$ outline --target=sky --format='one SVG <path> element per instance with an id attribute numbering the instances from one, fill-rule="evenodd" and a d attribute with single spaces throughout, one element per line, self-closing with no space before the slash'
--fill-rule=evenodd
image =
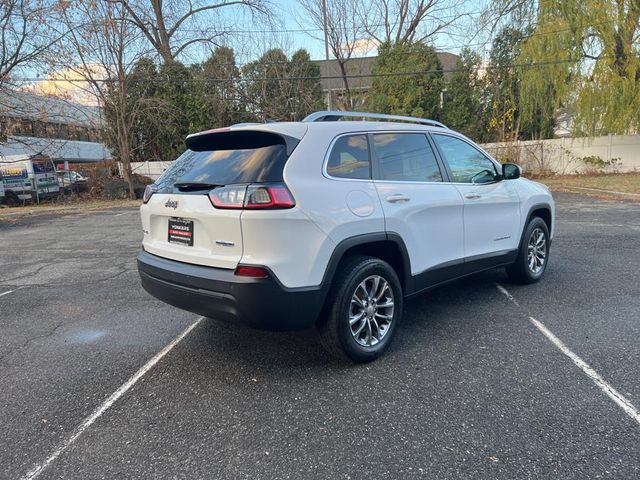
<path id="1" fill-rule="evenodd" d="M 256 59 L 269 48 L 281 48 L 289 54 L 301 48 L 306 49 L 314 60 L 324 59 L 325 54 L 322 30 L 310 23 L 303 8 L 298 0 L 270 0 L 274 17 L 272 26 L 262 25 L 240 14 L 241 10 L 232 8 L 219 10 L 226 16 L 218 20 L 222 23 L 230 26 L 236 33 L 226 42 L 235 49 L 237 63 L 242 64 Z M 482 53 L 486 52 L 486 48 L 489 42 L 480 35 L 476 35 L 479 15 L 489 0 L 438 0 L 444 3 L 458 3 L 459 11 L 468 14 L 457 21 L 456 25 L 447 29 L 447 34 L 442 34 L 433 39 L 433 44 L 436 49 L 458 54 L 463 47 L 468 46 Z M 76 77 L 74 73 L 68 74 L 62 69 L 45 76 L 59 79 L 55 81 L 41 81 L 25 88 L 32 88 L 38 93 L 60 95 L 68 94 L 75 100 L 84 103 L 88 103 L 76 85 L 63 80 Z M 204 61 L 212 53 L 210 44 L 191 47 L 180 60 L 186 64 Z M 376 45 L 362 38 L 364 44 L 368 44 L 368 48 L 364 48 L 354 56 L 376 55 Z M 444 18 L 453 16 L 451 10 L 444 10 L 438 14 Z"/>
<path id="2" fill-rule="evenodd" d="M 437 38 L 434 46 L 438 49 L 458 53 L 465 45 L 478 50 L 482 50 L 487 43 L 479 38 L 470 38 L 470 33 L 476 30 L 477 21 L 480 13 L 490 0 L 460 0 L 461 5 L 460 10 L 470 15 L 461 20 L 450 36 L 441 35 Z M 282 30 L 292 30 L 311 29 L 314 27 L 304 20 L 304 10 L 297 0 L 271 0 L 277 17 L 282 24 Z M 322 39 L 322 31 L 311 31 L 310 33 L 300 32 L 287 32 L 286 35 L 290 37 L 290 42 L 294 45 L 294 49 L 303 48 L 307 49 L 314 60 L 325 58 L 324 45 Z M 375 55 L 375 48 L 369 53 Z M 446 12 L 442 12 L 444 16 L 450 15 Z"/>
<path id="3" fill-rule="evenodd" d="M 244 62 L 252 60 L 259 56 L 265 49 L 272 47 L 279 47 L 289 53 L 301 48 L 305 48 L 314 60 L 324 59 L 325 55 L 322 31 L 310 23 L 303 8 L 298 0 L 271 0 L 276 23 L 275 32 L 269 34 L 260 30 L 266 27 L 256 25 L 245 27 L 240 27 L 252 31 L 236 34 L 235 39 L 230 42 L 235 49 L 239 61 Z M 434 40 L 434 45 L 437 49 L 458 54 L 463 47 L 468 46 L 482 53 L 487 45 L 486 39 L 476 35 L 479 15 L 490 0 L 440 0 L 444 2 L 459 3 L 459 10 L 468 15 L 458 21 L 455 27 L 448 29 L 449 35 L 440 35 Z M 367 51 L 360 52 L 360 56 L 376 54 L 375 45 L 370 44 L 371 48 Z M 191 55 L 195 60 L 200 52 L 192 51 Z M 444 11 L 440 14 L 445 17 L 452 15 L 448 11 Z"/>

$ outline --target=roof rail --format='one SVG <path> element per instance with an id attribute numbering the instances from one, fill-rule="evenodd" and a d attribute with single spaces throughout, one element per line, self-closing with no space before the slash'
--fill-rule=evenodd
<path id="1" fill-rule="evenodd" d="M 311 114 L 304 118 L 303 122 L 336 121 L 342 118 L 353 118 L 372 119 L 413 123 L 428 125 L 448 129 L 447 126 L 437 121 L 415 117 L 392 115 L 375 113 L 363 112 L 337 111 L 319 111 Z"/>

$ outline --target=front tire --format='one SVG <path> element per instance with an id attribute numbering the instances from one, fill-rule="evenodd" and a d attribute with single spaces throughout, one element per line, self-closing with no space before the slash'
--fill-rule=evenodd
<path id="1" fill-rule="evenodd" d="M 515 283 L 528 284 L 534 283 L 540 280 L 546 269 L 549 258 L 550 240 L 548 228 L 544 220 L 538 217 L 534 217 L 530 221 L 524 233 L 516 261 L 510 266 L 506 270 L 510 280 Z"/>
<path id="2" fill-rule="evenodd" d="M 369 362 L 379 357 L 388 347 L 392 340 L 402 315 L 403 301 L 403 293 L 398 276 L 389 264 L 377 258 L 359 256 L 347 260 L 338 271 L 333 285 L 327 297 L 323 320 L 318 327 L 321 342 L 327 351 L 337 357 L 359 363 Z"/>

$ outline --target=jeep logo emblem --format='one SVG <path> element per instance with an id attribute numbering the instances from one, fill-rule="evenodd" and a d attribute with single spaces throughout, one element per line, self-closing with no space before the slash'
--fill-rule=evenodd
<path id="1" fill-rule="evenodd" d="M 165 203 L 165 207 L 170 208 L 176 209 L 178 206 L 178 202 L 173 200 L 170 200 L 170 199 Z"/>

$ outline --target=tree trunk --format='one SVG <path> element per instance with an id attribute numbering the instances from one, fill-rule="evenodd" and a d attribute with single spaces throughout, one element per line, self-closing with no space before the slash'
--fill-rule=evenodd
<path id="1" fill-rule="evenodd" d="M 350 110 L 352 107 L 351 94 L 349 85 L 348 81 L 348 77 L 346 69 L 346 61 L 341 59 L 337 58 L 342 77 L 343 82 L 345 89 L 345 95 L 344 102 Z"/>
<path id="2" fill-rule="evenodd" d="M 151 2 L 154 13 L 156 19 L 154 36 L 155 36 L 157 43 L 156 48 L 164 63 L 169 64 L 174 61 L 174 56 L 172 50 L 171 51 L 170 39 L 165 20 L 162 1 L 158 0 L 152 0 Z"/>
<path id="3" fill-rule="evenodd" d="M 136 197 L 135 192 L 133 175 L 131 169 L 131 156 L 130 133 L 127 127 L 126 117 L 125 119 L 126 112 L 119 112 L 118 119 L 118 137 L 120 160 L 122 167 L 122 174 L 128 186 L 129 194 L 130 199 L 135 200 Z"/>
<path id="4" fill-rule="evenodd" d="M 135 200 L 136 198 L 133 175 L 131 170 L 130 155 L 130 151 L 129 147 L 128 142 L 128 136 L 126 136 L 127 139 L 122 139 L 120 149 L 121 157 L 120 159 L 122 167 L 122 172 L 124 179 L 128 185 L 129 193 L 129 199 Z"/>

